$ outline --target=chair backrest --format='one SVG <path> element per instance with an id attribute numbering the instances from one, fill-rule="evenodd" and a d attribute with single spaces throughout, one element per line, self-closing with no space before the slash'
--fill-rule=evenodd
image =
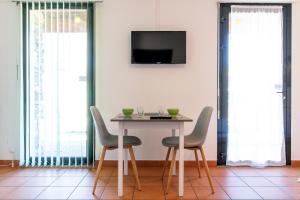
<path id="1" fill-rule="evenodd" d="M 95 126 L 96 132 L 98 135 L 100 139 L 101 144 L 103 145 L 107 145 L 107 141 L 108 142 L 111 135 L 108 131 L 105 124 L 103 119 L 99 111 L 95 106 L 91 106 L 90 109 L 93 119 Z"/>
<path id="2" fill-rule="evenodd" d="M 214 108 L 206 106 L 208 107 L 203 108 L 200 115 L 199 116 L 195 127 L 191 135 L 199 140 L 201 144 L 204 144 L 207 134 L 209 125 L 213 110 L 213 109 Z"/>

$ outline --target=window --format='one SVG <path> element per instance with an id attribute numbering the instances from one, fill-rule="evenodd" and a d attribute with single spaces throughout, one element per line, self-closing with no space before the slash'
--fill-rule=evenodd
<path id="1" fill-rule="evenodd" d="M 93 160 L 93 149 L 92 122 L 89 110 L 89 106 L 94 105 L 93 72 L 93 17 L 92 4 L 82 3 L 52 3 L 37 2 L 33 3 L 23 3 L 23 64 L 24 68 L 23 73 L 24 127 L 24 155 L 23 164 L 28 165 L 81 165 L 89 163 Z"/>
<path id="2" fill-rule="evenodd" d="M 290 164 L 290 103 L 291 87 L 290 83 L 291 37 L 291 6 L 288 4 L 221 4 L 220 17 L 220 49 L 219 88 L 220 97 L 219 106 L 220 116 L 218 122 L 218 164 L 243 165 L 253 165 L 257 166 Z"/>

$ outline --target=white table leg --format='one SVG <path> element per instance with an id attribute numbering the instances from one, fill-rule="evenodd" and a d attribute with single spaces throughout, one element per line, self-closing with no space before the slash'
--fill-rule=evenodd
<path id="1" fill-rule="evenodd" d="M 184 124 L 185 123 L 181 122 L 179 124 L 179 196 L 183 196 L 184 194 Z"/>
<path id="2" fill-rule="evenodd" d="M 119 197 L 123 196 L 123 138 L 124 126 L 123 122 L 119 122 L 119 127 L 118 144 L 118 195 Z"/>
<path id="3" fill-rule="evenodd" d="M 173 137 L 176 136 L 176 129 L 172 129 L 172 135 Z M 173 168 L 173 175 L 176 175 L 176 163 Z M 172 155 L 172 154 L 171 153 L 171 155 Z"/>
<path id="4" fill-rule="evenodd" d="M 128 175 L 128 154 L 127 149 L 124 149 L 124 175 Z M 128 130 L 126 129 L 124 129 L 124 135 L 127 136 L 128 134 Z"/>

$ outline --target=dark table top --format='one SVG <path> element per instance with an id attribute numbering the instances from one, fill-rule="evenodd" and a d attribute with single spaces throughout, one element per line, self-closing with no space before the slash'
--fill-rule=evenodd
<path id="1" fill-rule="evenodd" d="M 125 117 L 123 114 L 119 114 L 115 117 L 110 120 L 113 122 L 128 121 L 137 122 L 135 121 L 151 122 L 155 121 L 156 122 L 192 122 L 193 120 L 183 115 L 179 114 L 175 117 L 173 117 L 170 119 L 151 119 L 151 117 L 159 117 L 158 113 L 146 113 L 142 116 L 141 117 L 136 114 L 133 114 L 133 115 L 129 117 Z M 169 117 L 169 115 L 165 114 L 167 115 L 162 115 L 162 117 Z"/>

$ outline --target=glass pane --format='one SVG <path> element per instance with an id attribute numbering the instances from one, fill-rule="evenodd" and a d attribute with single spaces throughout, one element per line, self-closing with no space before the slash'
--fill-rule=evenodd
<path id="1" fill-rule="evenodd" d="M 30 11 L 30 76 L 29 81 L 30 91 L 29 95 L 30 115 L 30 156 L 35 157 L 86 157 L 87 123 L 87 11 L 81 9 L 71 10 L 67 9 L 63 10 L 49 9 L 45 10 L 36 8 Z"/>
<path id="2" fill-rule="evenodd" d="M 264 8 L 258 9 L 249 7 L 249 8 L 234 9 L 230 15 L 229 57 L 228 78 L 228 141 L 227 164 L 234 165 L 270 165 L 285 164 L 283 114 L 283 98 L 281 93 L 283 80 L 283 44 L 282 13 L 280 8 Z"/>

